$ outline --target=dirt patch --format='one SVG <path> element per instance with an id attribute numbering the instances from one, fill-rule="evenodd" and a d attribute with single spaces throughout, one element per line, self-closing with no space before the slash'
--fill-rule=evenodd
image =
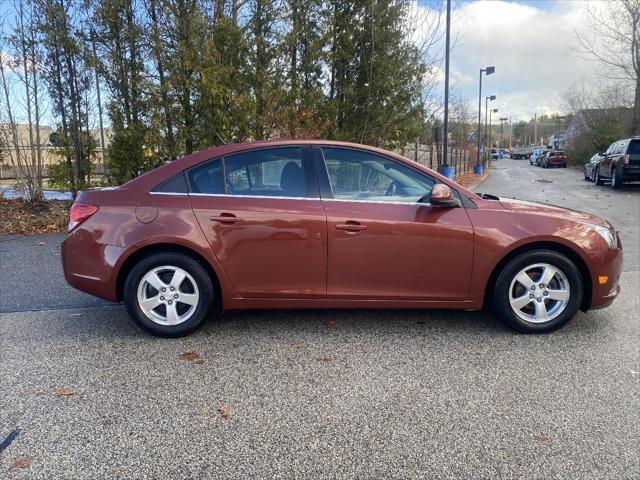
<path id="1" fill-rule="evenodd" d="M 67 230 L 69 209 L 71 205 L 71 201 L 61 201 L 53 200 L 34 204 L 18 199 L 11 200 L 0 198 L 0 234 L 9 234 L 30 235 L 44 233 L 62 232 Z"/>
<path id="2" fill-rule="evenodd" d="M 456 175 L 455 182 L 458 184 L 468 188 L 478 183 L 478 181 L 483 177 L 474 173 L 465 173 L 457 176 Z"/>

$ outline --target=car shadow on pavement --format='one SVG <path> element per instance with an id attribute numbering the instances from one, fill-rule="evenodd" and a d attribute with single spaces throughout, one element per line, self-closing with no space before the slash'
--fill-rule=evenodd
<path id="1" fill-rule="evenodd" d="M 602 335 L 612 328 L 609 317 L 598 312 L 578 313 L 574 319 L 560 331 L 546 335 L 524 335 L 513 331 L 504 325 L 489 311 L 425 310 L 372 310 L 366 309 L 344 310 L 328 309 L 324 310 L 264 310 L 230 311 L 208 321 L 202 328 L 178 341 L 201 341 L 208 338 L 224 339 L 247 335 L 253 338 L 321 336 L 339 335 L 346 342 L 349 338 L 406 336 L 413 338 L 421 337 L 466 338 L 555 337 L 569 335 Z M 37 328 L 39 332 L 46 331 L 47 342 L 63 337 L 66 341 L 105 340 L 114 342 L 130 340 L 137 342 L 172 342 L 177 340 L 156 338 L 138 329 L 130 320 L 122 304 L 100 307 L 57 311 L 41 312 L 42 328 Z M 33 336 L 34 323 L 19 321 L 6 330 L 8 342 L 12 336 Z M 23 312 L 15 315 L 27 315 Z"/>

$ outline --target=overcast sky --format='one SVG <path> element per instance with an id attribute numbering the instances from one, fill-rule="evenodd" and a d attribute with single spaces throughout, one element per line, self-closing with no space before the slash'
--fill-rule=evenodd
<path id="1" fill-rule="evenodd" d="M 493 106 L 500 110 L 500 116 L 511 116 L 513 121 L 530 118 L 535 114 L 561 112 L 561 94 L 570 85 L 594 77 L 594 65 L 584 59 L 577 50 L 576 31 L 583 31 L 588 25 L 585 13 L 585 2 L 578 0 L 455 1 L 452 17 L 452 37 L 459 39 L 452 51 L 450 80 L 452 85 L 456 85 L 477 109 L 479 68 L 492 65 L 496 66 L 496 73 L 483 79 L 483 97 L 494 93 L 498 97 Z"/>

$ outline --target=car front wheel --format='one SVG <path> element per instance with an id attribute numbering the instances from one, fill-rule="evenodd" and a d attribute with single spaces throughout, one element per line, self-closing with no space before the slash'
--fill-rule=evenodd
<path id="1" fill-rule="evenodd" d="M 211 278 L 203 266 L 190 256 L 178 252 L 153 255 L 142 260 L 134 266 L 127 277 L 124 287 L 124 303 L 130 316 L 137 326 L 151 334 L 164 337 L 178 337 L 186 335 L 201 326 L 211 314 L 214 304 L 214 290 Z"/>
<path id="2" fill-rule="evenodd" d="M 560 253 L 544 250 L 525 252 L 510 260 L 498 275 L 493 292 L 494 307 L 505 324 L 522 333 L 546 333 L 559 329 L 572 319 L 578 310 L 582 299 L 583 290 L 581 278 L 577 268 L 572 261 Z"/>
<path id="3" fill-rule="evenodd" d="M 603 183 L 603 182 L 600 176 L 600 171 L 598 167 L 595 171 L 594 178 L 594 183 L 597 185 L 602 185 Z"/>

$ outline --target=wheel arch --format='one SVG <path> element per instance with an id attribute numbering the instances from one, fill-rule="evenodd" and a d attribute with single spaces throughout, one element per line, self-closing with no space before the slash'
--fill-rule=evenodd
<path id="1" fill-rule="evenodd" d="M 580 307 L 581 311 L 586 311 L 590 307 L 592 299 L 592 282 L 591 275 L 586 263 L 580 255 L 573 249 L 563 244 L 551 241 L 538 241 L 522 245 L 506 253 L 496 265 L 492 271 L 485 286 L 484 301 L 485 306 L 492 293 L 496 278 L 500 272 L 510 260 L 523 253 L 535 250 L 545 250 L 557 252 L 569 258 L 577 267 L 581 278 L 583 282 L 583 296 Z"/>
<path id="2" fill-rule="evenodd" d="M 116 289 L 117 300 L 122 302 L 124 295 L 124 285 L 127 277 L 132 268 L 141 260 L 150 255 L 162 253 L 181 253 L 190 257 L 202 265 L 210 276 L 215 290 L 218 307 L 222 308 L 222 296 L 220 280 L 216 272 L 208 260 L 203 256 L 194 250 L 184 245 L 168 243 L 156 243 L 147 245 L 132 252 L 123 262 L 117 274 Z"/>

